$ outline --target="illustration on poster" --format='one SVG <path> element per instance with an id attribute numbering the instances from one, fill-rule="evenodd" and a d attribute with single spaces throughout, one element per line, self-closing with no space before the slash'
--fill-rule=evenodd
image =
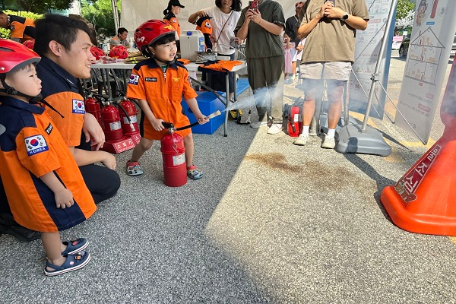
<path id="1" fill-rule="evenodd" d="M 421 0 L 417 10 L 417 14 L 416 21 L 417 25 L 420 26 L 423 19 L 424 19 L 425 13 L 428 7 L 427 0 Z"/>

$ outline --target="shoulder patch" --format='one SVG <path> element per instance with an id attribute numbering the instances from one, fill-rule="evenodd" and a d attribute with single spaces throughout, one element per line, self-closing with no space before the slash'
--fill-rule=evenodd
<path id="1" fill-rule="evenodd" d="M 85 109 L 84 102 L 82 100 L 76 99 L 72 99 L 72 113 L 81 114 L 85 114 Z"/>
<path id="2" fill-rule="evenodd" d="M 28 156 L 32 156 L 39 153 L 44 152 L 49 150 L 49 149 L 45 140 L 43 136 L 41 135 L 36 135 L 25 138 L 25 143 Z"/>
<path id="3" fill-rule="evenodd" d="M 132 74 L 130 75 L 129 84 L 138 85 L 139 81 L 139 75 Z"/>

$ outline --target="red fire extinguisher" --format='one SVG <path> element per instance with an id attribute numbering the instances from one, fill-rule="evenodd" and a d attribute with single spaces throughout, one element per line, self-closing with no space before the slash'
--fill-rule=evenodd
<path id="1" fill-rule="evenodd" d="M 124 134 L 129 136 L 133 134 L 139 133 L 139 131 L 137 121 L 137 111 L 135 106 L 134 103 L 127 99 L 123 99 L 118 105 L 121 110 L 120 113 L 119 111 L 122 125 L 122 129 Z"/>
<path id="2" fill-rule="evenodd" d="M 301 111 L 300 107 L 296 105 L 293 105 L 288 108 L 288 118 L 287 131 L 290 137 L 298 137 L 301 131 L 302 125 L 302 120 Z"/>
<path id="3" fill-rule="evenodd" d="M 90 113 L 90 114 L 94 115 L 94 116 L 100 124 L 101 126 L 102 124 L 101 109 L 100 102 L 94 97 L 90 95 L 86 98 L 85 97 L 84 103 L 86 112 Z"/>
<path id="4" fill-rule="evenodd" d="M 176 129 L 172 123 L 166 122 L 162 122 L 163 126 L 168 129 L 168 133 L 161 140 L 161 149 L 163 160 L 164 182 L 167 186 L 174 187 L 178 187 L 187 183 L 187 170 L 185 156 L 185 150 L 184 141 L 181 135 L 174 132 L 177 130 L 183 130 L 192 127 L 200 123 L 197 121 L 189 125 L 182 127 Z M 221 114 L 218 110 L 207 116 L 208 120 Z"/>
<path id="5" fill-rule="evenodd" d="M 119 112 L 115 106 L 108 102 L 108 104 L 101 110 L 102 122 L 102 127 L 105 133 L 106 141 L 110 142 L 119 140 L 123 138 L 123 134 L 122 129 Z"/>
<path id="6" fill-rule="evenodd" d="M 164 181 L 165 185 L 172 187 L 178 187 L 187 184 L 187 174 L 185 156 L 185 149 L 184 142 L 182 136 L 175 132 L 174 124 L 168 123 L 163 123 L 166 128 L 168 128 L 168 133 L 161 140 L 161 149 L 163 160 Z"/>

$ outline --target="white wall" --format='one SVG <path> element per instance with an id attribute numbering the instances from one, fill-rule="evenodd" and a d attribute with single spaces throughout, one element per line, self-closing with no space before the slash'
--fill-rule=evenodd
<path id="1" fill-rule="evenodd" d="M 125 27 L 131 34 L 141 24 L 146 21 L 152 19 L 163 19 L 163 12 L 166 8 L 169 0 L 122 0 L 120 26 Z M 181 30 L 195 30 L 195 25 L 188 23 L 187 19 L 189 15 L 203 8 L 215 5 L 215 0 L 180 0 L 180 3 L 186 7 L 181 10 L 181 12 L 178 17 L 181 26 Z M 284 0 L 282 1 L 278 1 L 282 6 L 284 11 L 285 19 L 294 15 L 295 13 L 294 5 L 297 1 Z M 243 7 L 248 6 L 248 0 L 242 0 Z M 133 37 L 130 33 L 128 37 Z"/>

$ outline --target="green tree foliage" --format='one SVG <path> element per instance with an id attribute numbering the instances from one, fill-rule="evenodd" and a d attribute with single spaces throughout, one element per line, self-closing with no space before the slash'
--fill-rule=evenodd
<path id="1" fill-rule="evenodd" d="M 25 11 L 37 13 L 47 13 L 50 9 L 65 10 L 70 8 L 73 1 L 71 0 L 14 0 L 20 8 Z"/>
<path id="2" fill-rule="evenodd" d="M 44 15 L 28 12 L 24 12 L 22 11 L 18 12 L 7 10 L 2 11 L 7 14 L 16 15 L 34 20 L 35 20 L 43 16 Z M 10 36 L 10 30 L 4 29 L 5 28 L 0 28 L 0 36 L 3 38 L 9 38 Z"/>
<path id="3" fill-rule="evenodd" d="M 396 20 L 406 18 L 410 11 L 414 10 L 415 8 L 415 4 L 408 0 L 398 0 L 396 16 Z"/>
<path id="4" fill-rule="evenodd" d="M 17 11 L 21 10 L 21 7 L 18 5 L 17 1 L 13 0 L 0 0 L 0 10 L 13 10 Z"/>
<path id="5" fill-rule="evenodd" d="M 82 16 L 86 18 L 89 22 L 93 24 L 98 35 L 102 37 L 110 37 L 115 35 L 116 33 L 111 3 L 111 0 L 97 0 L 91 1 L 83 0 L 81 12 Z M 121 1 L 117 0 L 117 6 L 120 14 Z"/>

